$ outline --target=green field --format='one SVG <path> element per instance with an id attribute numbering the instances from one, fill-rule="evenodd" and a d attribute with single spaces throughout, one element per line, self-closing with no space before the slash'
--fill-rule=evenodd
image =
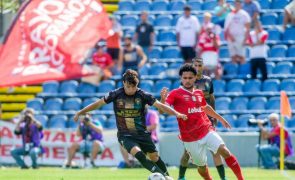
<path id="1" fill-rule="evenodd" d="M 2 168 L 0 171 L 0 179 L 3 180 L 146 180 L 150 173 L 143 169 L 125 169 L 109 168 L 87 169 L 72 169 L 50 168 L 41 168 L 37 170 L 22 170 L 15 168 Z M 246 180 L 286 180 L 295 179 L 295 171 L 285 171 L 284 174 L 277 170 L 265 170 L 254 168 L 243 168 L 244 175 Z M 194 169 L 188 169 L 187 174 L 187 179 L 192 180 L 201 179 L 196 170 Z M 177 178 L 178 170 L 177 168 L 169 168 L 169 171 L 173 178 Z M 236 179 L 230 169 L 226 169 L 226 173 L 229 180 L 233 180 Z M 214 179 L 218 179 L 217 171 L 213 168 L 211 168 L 210 171 Z"/>

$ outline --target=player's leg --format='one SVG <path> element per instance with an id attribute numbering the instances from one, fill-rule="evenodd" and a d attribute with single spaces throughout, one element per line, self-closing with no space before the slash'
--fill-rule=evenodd
<path id="1" fill-rule="evenodd" d="M 223 164 L 221 155 L 217 153 L 215 154 L 212 152 L 211 151 L 213 158 L 213 160 L 219 175 L 221 179 L 222 180 L 226 180 L 225 173 L 225 169 Z"/>
<path id="2" fill-rule="evenodd" d="M 211 133 L 210 131 L 206 137 L 206 142 L 208 149 L 212 151 L 215 155 L 217 153 L 219 154 L 224 158 L 226 163 L 232 170 L 238 179 L 239 180 L 243 180 L 244 178 L 242 174 L 240 166 L 237 160 L 234 155 L 232 155 L 228 149 L 226 147 L 222 139 L 216 132 L 212 131 Z"/>
<path id="3" fill-rule="evenodd" d="M 186 170 L 188 166 L 190 157 L 188 152 L 185 149 L 184 151 L 181 158 L 180 163 L 179 170 L 179 174 L 178 179 L 181 180 L 185 180 L 185 176 Z"/>
<path id="4" fill-rule="evenodd" d="M 79 143 L 75 142 L 70 146 L 70 148 L 68 150 L 68 158 L 66 164 L 66 166 L 71 166 L 72 160 L 74 158 L 75 154 L 79 148 Z"/>
<path id="5" fill-rule="evenodd" d="M 198 171 L 201 176 L 206 180 L 211 180 L 212 178 L 209 173 L 207 165 L 207 161 L 206 148 L 204 140 L 204 138 L 200 140 L 192 142 L 184 142 L 184 145 L 187 151 L 190 155 L 194 164 L 196 164 L 198 167 Z"/>
<path id="6" fill-rule="evenodd" d="M 40 153 L 41 153 L 41 149 L 39 147 L 35 147 L 31 149 L 29 153 L 30 156 L 32 161 L 32 168 L 36 169 L 37 167 L 38 169 L 37 160 L 37 159 Z"/>
<path id="7" fill-rule="evenodd" d="M 25 149 L 23 148 L 18 148 L 11 150 L 11 154 L 12 156 L 15 160 L 18 166 L 19 166 L 23 169 L 27 169 L 29 168 L 25 163 L 21 157 L 22 155 L 23 157 L 26 153 L 25 154 Z"/>
<path id="8" fill-rule="evenodd" d="M 129 155 L 126 149 L 120 144 L 120 150 L 125 163 L 130 167 L 132 166 L 132 165 L 129 159 Z"/>
<path id="9" fill-rule="evenodd" d="M 91 154 L 90 161 L 92 166 L 95 167 L 95 163 L 94 162 L 97 156 L 97 154 L 98 154 L 104 150 L 104 146 L 102 142 L 97 140 L 93 140 L 95 141 L 89 142 L 89 151 L 91 148 Z"/>
<path id="10" fill-rule="evenodd" d="M 146 155 L 143 152 L 140 148 L 138 144 L 138 142 L 130 137 L 119 137 L 118 139 L 120 144 L 126 149 L 128 153 L 129 153 L 133 156 L 140 162 L 142 166 L 151 172 L 158 172 L 164 175 L 165 175 L 163 171 L 154 163 L 151 160 L 147 159 Z"/>

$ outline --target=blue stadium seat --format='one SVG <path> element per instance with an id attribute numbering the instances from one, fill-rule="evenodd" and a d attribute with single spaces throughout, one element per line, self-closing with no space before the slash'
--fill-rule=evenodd
<path id="1" fill-rule="evenodd" d="M 165 72 L 168 67 L 169 66 L 165 63 L 156 63 L 152 65 L 149 71 L 149 75 L 152 75 L 161 76 L 165 75 Z"/>
<path id="2" fill-rule="evenodd" d="M 101 110 L 110 111 L 114 110 L 113 109 L 113 103 L 108 103 L 110 104 L 107 104 L 103 106 L 102 106 Z"/>
<path id="3" fill-rule="evenodd" d="M 166 47 L 162 53 L 162 58 L 180 58 L 180 51 L 178 47 L 176 46 L 169 46 L 171 47 Z"/>
<path id="4" fill-rule="evenodd" d="M 242 116 L 241 114 L 236 122 L 236 127 L 239 128 L 248 128 L 248 123 L 249 119 L 251 119 L 255 118 L 255 116 L 251 114 L 243 114 Z"/>
<path id="5" fill-rule="evenodd" d="M 271 9 L 281 9 L 279 10 L 284 9 L 284 7 L 288 4 L 289 0 L 272 0 L 271 7 Z"/>
<path id="6" fill-rule="evenodd" d="M 260 92 L 261 88 L 261 81 L 257 79 L 253 80 L 248 80 L 243 87 L 243 92 L 254 93 Z"/>
<path id="7" fill-rule="evenodd" d="M 224 75 L 230 75 L 234 76 L 238 74 L 238 65 L 234 63 L 225 63 L 224 66 Z"/>
<path id="8" fill-rule="evenodd" d="M 281 58 L 286 57 L 287 47 L 286 45 L 275 45 L 270 49 L 269 53 L 269 57 L 272 58 Z"/>
<path id="9" fill-rule="evenodd" d="M 250 76 L 251 70 L 251 66 L 249 62 L 245 62 L 247 63 L 241 64 L 239 65 L 238 69 L 238 73 L 239 77 L 245 77 Z"/>
<path id="10" fill-rule="evenodd" d="M 173 84 L 172 87 L 173 88 L 169 90 L 175 89 L 178 88 L 179 88 L 179 87 L 181 83 L 181 81 L 180 80 L 176 80 Z"/>
<path id="11" fill-rule="evenodd" d="M 78 127 L 79 123 L 74 121 L 74 116 L 70 116 L 69 118 L 68 116 L 68 121 L 66 123 L 66 127 L 74 130 L 75 129 Z"/>
<path id="12" fill-rule="evenodd" d="M 139 87 L 145 91 L 150 92 L 154 91 L 153 90 L 154 82 L 151 80 L 143 80 L 141 81 L 140 82 Z"/>
<path id="13" fill-rule="evenodd" d="M 280 30 L 276 29 L 269 29 L 268 32 L 269 35 L 268 40 L 269 41 L 279 42 L 281 39 L 281 35 L 282 37 Z"/>
<path id="14" fill-rule="evenodd" d="M 289 41 L 294 42 L 295 40 L 295 28 L 294 27 L 292 28 L 287 28 L 283 34 L 283 40 L 285 41 Z"/>
<path id="15" fill-rule="evenodd" d="M 92 119 L 95 121 L 99 121 L 103 127 L 103 128 L 107 128 L 107 117 L 105 115 L 95 114 L 96 115 L 92 115 Z"/>
<path id="16" fill-rule="evenodd" d="M 290 105 L 292 109 L 293 113 L 295 109 L 295 96 L 293 96 L 289 98 Z"/>
<path id="17" fill-rule="evenodd" d="M 94 85 L 89 83 L 81 82 L 79 85 L 78 89 L 78 93 L 91 94 L 96 92 L 96 88 L 98 88 Z"/>
<path id="18" fill-rule="evenodd" d="M 170 27 L 172 24 L 172 19 L 173 19 L 171 15 L 159 15 L 156 19 L 154 23 L 155 26 L 162 27 Z"/>
<path id="19" fill-rule="evenodd" d="M 268 79 L 264 81 L 262 87 L 262 91 L 267 92 L 278 92 L 279 90 L 280 81 L 276 79 Z"/>
<path id="20" fill-rule="evenodd" d="M 217 2 L 218 1 L 212 0 L 207 0 L 209 1 L 205 0 L 207 1 L 203 2 L 202 6 L 202 10 L 206 11 L 210 11 L 214 10 L 214 8 L 218 5 Z"/>
<path id="21" fill-rule="evenodd" d="M 281 25 L 283 24 L 284 18 L 284 12 L 280 13 L 279 12 L 278 19 L 278 24 Z"/>
<path id="22" fill-rule="evenodd" d="M 68 80 L 70 81 L 65 81 L 60 84 L 60 87 L 59 92 L 63 94 L 76 94 L 78 86 L 78 82 L 74 80 Z"/>
<path id="23" fill-rule="evenodd" d="M 112 129 L 116 128 L 116 117 L 114 115 L 110 116 L 106 121 L 105 124 L 105 128 L 108 129 Z"/>
<path id="24" fill-rule="evenodd" d="M 170 80 L 158 80 L 155 84 L 154 88 L 154 92 L 156 93 L 160 93 L 161 90 L 165 87 L 169 89 L 171 89 L 172 84 Z"/>
<path id="25" fill-rule="evenodd" d="M 295 45 L 293 45 L 289 47 L 287 53 L 287 57 L 290 57 L 295 58 Z"/>
<path id="26" fill-rule="evenodd" d="M 291 119 L 286 122 L 288 128 L 290 128 L 294 129 L 295 127 L 295 117 L 294 115 Z"/>
<path id="27" fill-rule="evenodd" d="M 223 118 L 230 124 L 232 128 L 235 128 L 236 124 L 235 126 L 237 120 L 237 116 L 235 115 L 230 114 L 227 114 L 223 115 Z M 225 129 L 221 123 L 220 124 L 220 120 L 219 122 L 218 120 L 217 127 L 223 129 L 221 130 Z"/>
<path id="28" fill-rule="evenodd" d="M 178 69 L 184 64 L 179 62 L 175 62 L 170 64 L 169 63 L 169 68 L 174 68 Z"/>
<path id="29" fill-rule="evenodd" d="M 43 128 L 47 128 L 48 118 L 48 116 L 44 115 L 36 114 L 35 117 L 42 125 Z"/>
<path id="30" fill-rule="evenodd" d="M 120 1 L 118 5 L 119 5 L 119 11 L 133 11 L 134 1 L 128 0 L 124 1 Z"/>
<path id="31" fill-rule="evenodd" d="M 60 111 L 62 108 L 63 100 L 59 98 L 49 98 L 51 99 L 47 99 L 44 104 L 43 110 L 48 111 Z"/>
<path id="32" fill-rule="evenodd" d="M 48 122 L 48 128 L 56 128 L 65 129 L 66 127 L 67 120 L 67 116 L 65 115 L 54 115 L 53 118 L 52 116 Z"/>
<path id="33" fill-rule="evenodd" d="M 249 110 L 263 110 L 265 109 L 265 105 L 267 101 L 268 100 L 264 97 L 254 97 L 248 102 L 248 106 L 247 104 Z"/>
<path id="34" fill-rule="evenodd" d="M 225 90 L 225 81 L 223 80 L 213 80 L 213 83 L 214 93 L 223 93 Z"/>
<path id="35" fill-rule="evenodd" d="M 138 21 L 138 17 L 135 15 L 125 15 L 121 18 L 121 22 L 120 20 L 122 26 L 135 27 L 136 27 Z"/>
<path id="36" fill-rule="evenodd" d="M 151 2 L 147 0 L 143 0 L 135 2 L 133 10 L 134 9 L 136 11 L 148 11 L 150 10 Z"/>
<path id="37" fill-rule="evenodd" d="M 271 73 L 276 74 L 286 74 L 284 75 L 289 74 L 291 74 L 292 69 L 293 65 L 291 62 L 281 62 L 277 63 L 277 64 L 273 70 L 273 72 Z"/>
<path id="38" fill-rule="evenodd" d="M 280 97 L 273 97 L 269 98 L 269 99 L 266 104 L 266 109 L 269 110 L 280 110 Z"/>
<path id="39" fill-rule="evenodd" d="M 58 93 L 59 86 L 59 82 L 55 81 L 46 81 L 48 82 L 44 82 L 42 85 L 43 89 L 42 93 L 45 93 L 54 94 Z"/>
<path id="40" fill-rule="evenodd" d="M 244 97 L 237 97 L 233 99 L 229 107 L 230 110 L 240 111 L 247 110 L 247 108 L 248 98 Z"/>
<path id="41" fill-rule="evenodd" d="M 82 105 L 82 109 L 83 108 L 98 100 L 97 98 L 87 98 L 83 101 Z"/>
<path id="42" fill-rule="evenodd" d="M 200 11 L 202 8 L 202 2 L 199 0 L 189 0 L 187 4 L 187 5 L 191 7 L 192 11 Z"/>
<path id="43" fill-rule="evenodd" d="M 81 106 L 82 102 L 80 98 L 69 98 L 65 100 L 63 104 L 63 110 L 70 111 L 77 111 L 81 109 Z"/>
<path id="44" fill-rule="evenodd" d="M 282 81 L 280 85 L 280 90 L 283 91 L 291 92 L 295 92 L 295 79 L 286 79 L 282 80 Z"/>
<path id="45" fill-rule="evenodd" d="M 222 46 L 221 48 L 220 46 L 219 53 L 219 57 L 222 58 L 229 58 L 230 57 L 228 47 L 226 46 Z"/>
<path id="46" fill-rule="evenodd" d="M 276 13 L 266 13 L 262 15 L 261 18 L 262 25 L 275 25 L 277 24 L 277 20 L 278 16 Z"/>
<path id="47" fill-rule="evenodd" d="M 216 98 L 215 105 L 215 107 L 217 111 L 224 110 L 229 110 L 229 106 L 231 102 L 231 99 L 228 97 L 218 97 L 220 98 Z"/>
<path id="48" fill-rule="evenodd" d="M 169 116 L 165 119 L 167 120 L 164 122 L 162 127 L 166 129 L 164 130 L 173 131 L 177 131 L 178 129 L 178 124 L 177 120 L 175 116 Z"/>
<path id="49" fill-rule="evenodd" d="M 178 19 L 183 15 L 175 15 L 172 21 L 172 26 L 176 26 Z"/>
<path id="50" fill-rule="evenodd" d="M 227 83 L 227 88 L 226 86 L 227 92 L 242 92 L 242 88 L 245 83 L 244 80 L 239 79 L 236 79 L 232 80 Z"/>
<path id="51" fill-rule="evenodd" d="M 268 62 L 266 63 L 267 67 L 267 72 L 268 74 L 272 74 L 273 70 L 275 66 L 275 63 L 273 62 Z"/>
<path id="52" fill-rule="evenodd" d="M 175 1 L 171 1 L 170 4 L 169 10 L 172 12 L 175 11 L 183 11 L 184 6 L 186 2 L 183 0 L 173 0 Z"/>
<path id="53" fill-rule="evenodd" d="M 172 31 L 163 31 L 159 33 L 158 37 L 158 41 L 161 42 L 176 42 L 176 33 Z"/>
<path id="54" fill-rule="evenodd" d="M 144 66 L 139 69 L 139 73 L 140 77 L 142 75 L 149 75 L 150 64 L 149 66 L 149 64 L 145 64 Z"/>
<path id="55" fill-rule="evenodd" d="M 43 99 L 39 98 L 37 98 L 27 101 L 27 103 L 26 103 L 28 108 L 31 108 L 35 110 L 36 111 L 42 111 L 43 108 L 42 107 L 44 102 Z"/>
<path id="56" fill-rule="evenodd" d="M 100 83 L 98 87 L 98 91 L 96 92 L 102 93 L 106 93 L 115 89 L 115 82 L 112 80 L 105 80 L 101 82 Z"/>
<path id="57" fill-rule="evenodd" d="M 268 116 L 271 114 L 259 114 L 256 118 L 256 119 L 267 120 L 268 120 Z"/>
<path id="58" fill-rule="evenodd" d="M 260 0 L 257 2 L 259 2 L 261 9 L 270 9 L 270 5 L 271 5 L 269 0 Z"/>
<path id="59" fill-rule="evenodd" d="M 154 11 L 167 11 L 168 9 L 168 5 L 169 5 L 168 1 L 164 0 L 157 0 L 159 1 L 155 1 L 152 3 L 151 10 Z"/>
<path id="60" fill-rule="evenodd" d="M 149 53 L 148 57 L 150 58 L 148 59 L 160 59 L 161 58 L 161 54 L 163 50 L 162 51 L 162 47 L 153 47 L 153 48 Z"/>

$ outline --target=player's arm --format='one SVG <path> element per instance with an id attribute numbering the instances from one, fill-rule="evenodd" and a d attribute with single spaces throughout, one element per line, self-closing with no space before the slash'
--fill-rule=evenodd
<path id="1" fill-rule="evenodd" d="M 187 119 L 187 116 L 176 111 L 172 108 L 169 106 L 162 103 L 157 100 L 156 101 L 153 105 L 155 107 L 160 111 L 161 111 L 168 114 L 169 115 L 173 115 L 177 117 L 178 118 L 185 120 Z"/>
<path id="2" fill-rule="evenodd" d="M 80 123 L 76 131 L 76 135 L 79 137 L 83 136 L 82 135 L 80 129 L 81 128 Z"/>
<path id="3" fill-rule="evenodd" d="M 210 98 L 209 96 L 210 99 L 210 103 L 212 108 L 215 110 L 215 98 L 214 94 L 210 94 Z"/>
<path id="4" fill-rule="evenodd" d="M 209 105 L 207 104 L 204 108 L 204 112 L 208 115 L 220 121 L 224 127 L 229 128 L 231 128 L 230 124 L 221 116 Z"/>
<path id="5" fill-rule="evenodd" d="M 268 139 L 273 137 L 277 135 L 275 132 L 270 132 L 266 129 L 263 127 L 262 123 L 258 122 L 258 127 L 260 128 L 261 132 L 261 136 L 263 140 L 268 140 Z"/>
<path id="6" fill-rule="evenodd" d="M 94 123 L 90 121 L 85 124 L 87 125 L 96 132 L 98 133 L 102 133 L 103 131 L 103 127 L 100 125 L 94 124 Z"/>
<path id="7" fill-rule="evenodd" d="M 74 117 L 74 121 L 76 121 L 77 122 L 80 115 L 83 115 L 88 112 L 93 110 L 97 109 L 106 104 L 104 98 L 102 98 L 93 103 L 87 106 L 81 110 L 76 113 Z"/>
<path id="8" fill-rule="evenodd" d="M 163 104 L 165 104 L 168 94 L 168 88 L 164 87 L 161 91 L 160 95 L 161 97 L 160 103 L 161 102 Z M 164 114 L 164 112 L 159 109 L 159 113 L 162 114 Z"/>

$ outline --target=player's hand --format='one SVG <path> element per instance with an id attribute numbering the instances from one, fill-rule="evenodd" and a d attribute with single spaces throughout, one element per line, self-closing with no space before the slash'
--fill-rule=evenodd
<path id="1" fill-rule="evenodd" d="M 231 125 L 225 120 L 223 119 L 221 122 L 224 127 L 230 129 L 231 129 Z"/>
<path id="2" fill-rule="evenodd" d="M 85 115 L 83 114 L 79 111 L 75 114 L 74 119 L 75 120 L 73 121 L 78 122 L 80 114 L 81 115 Z"/>
<path id="3" fill-rule="evenodd" d="M 187 115 L 179 113 L 175 116 L 178 118 L 183 120 L 187 120 Z"/>
<path id="4" fill-rule="evenodd" d="M 160 95 L 161 97 L 161 102 L 165 102 L 168 95 L 168 88 L 164 87 L 161 91 Z"/>

